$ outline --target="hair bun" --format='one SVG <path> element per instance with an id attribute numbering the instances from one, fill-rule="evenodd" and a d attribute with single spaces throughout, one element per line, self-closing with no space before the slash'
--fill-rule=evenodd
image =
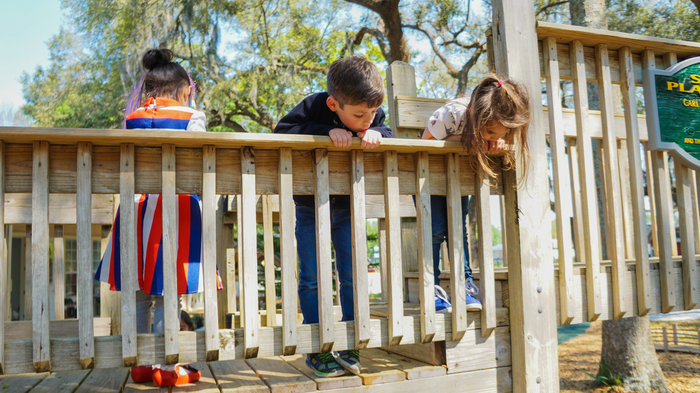
<path id="1" fill-rule="evenodd" d="M 142 61 L 142 65 L 145 70 L 151 70 L 157 67 L 167 64 L 171 62 L 174 56 L 172 51 L 168 49 L 149 49 L 143 56 Z"/>

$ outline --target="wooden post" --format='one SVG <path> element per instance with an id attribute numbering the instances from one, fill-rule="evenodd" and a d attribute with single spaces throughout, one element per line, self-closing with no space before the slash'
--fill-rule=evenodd
<path id="1" fill-rule="evenodd" d="M 265 296 L 266 314 L 266 324 L 268 327 L 276 325 L 276 300 L 275 277 L 275 271 L 273 234 L 273 216 L 271 195 L 262 195 L 262 202 L 263 227 L 264 257 Z"/>
<path id="2" fill-rule="evenodd" d="M 399 209 L 399 186 L 398 157 L 396 151 L 385 151 L 384 156 L 384 186 L 386 237 L 387 265 L 388 315 L 389 324 L 388 331 L 390 345 L 398 345 L 403 337 L 403 268 L 401 256 L 402 251 L 401 244 L 401 221 Z"/>
<path id="3" fill-rule="evenodd" d="M 651 162 L 652 164 L 652 153 L 648 147 L 648 142 L 643 142 L 644 147 L 647 172 L 648 194 L 650 200 L 651 228 L 652 235 L 653 255 L 657 257 L 659 256 L 659 245 L 658 231 L 656 227 L 657 223 L 656 216 L 656 209 L 655 188 L 653 172 Z"/>
<path id="4" fill-rule="evenodd" d="M 216 150 L 214 146 L 204 145 L 202 151 L 203 163 L 202 186 L 202 254 L 204 294 L 205 339 L 206 361 L 218 360 L 219 354 L 218 309 L 217 301 L 216 256 L 217 247 L 216 224 Z M 257 295 L 254 300 L 257 302 Z"/>
<path id="5" fill-rule="evenodd" d="M 606 228 L 607 245 L 610 251 L 608 255 L 612 265 L 613 315 L 614 319 L 621 319 L 627 312 L 625 297 L 625 276 L 627 271 L 625 260 L 623 218 L 619 169 L 617 154 L 617 140 L 615 135 L 614 120 L 613 89 L 610 74 L 610 67 L 607 44 L 600 44 L 595 47 L 596 65 L 596 70 L 598 82 L 603 133 L 603 148 L 602 155 L 606 164 L 603 168 L 605 181 L 605 192 L 606 206 L 609 219 Z"/>
<path id="6" fill-rule="evenodd" d="M 481 312 L 481 337 L 488 337 L 496 327 L 496 298 L 494 268 L 493 264 L 491 210 L 490 205 L 490 195 L 491 187 L 486 183 L 480 180 L 477 174 L 475 176 L 475 183 L 477 187 L 477 192 L 476 197 L 478 202 L 476 211 L 471 213 L 477 215 L 478 227 L 478 244 L 479 248 L 478 259 L 480 274 L 480 282 L 481 290 L 479 294 L 483 308 Z"/>
<path id="7" fill-rule="evenodd" d="M 435 322 L 434 279 L 434 265 L 432 247 L 432 229 L 430 195 L 429 166 L 429 156 L 427 152 L 419 152 L 414 154 L 416 177 L 416 213 L 417 223 L 419 276 L 420 300 L 420 308 L 421 342 L 428 343 L 432 341 L 436 332 Z"/>
<path id="8" fill-rule="evenodd" d="M 4 326 L 7 319 L 7 313 L 11 312 L 7 306 L 8 291 L 7 291 L 9 279 L 8 278 L 8 255 L 6 245 L 6 240 L 4 214 L 4 198 L 5 180 L 4 173 L 5 167 L 4 163 L 5 159 L 5 148 L 4 141 L 0 141 L 0 231 L 2 231 L 2 239 L 0 239 L 0 375 L 5 375 L 5 363 L 4 359 L 5 347 L 5 331 Z"/>
<path id="9" fill-rule="evenodd" d="M 293 192 L 292 148 L 279 148 L 279 188 L 280 214 L 279 212 L 281 281 L 281 288 L 283 315 L 283 355 L 292 355 L 296 353 L 297 341 L 297 319 L 298 299 L 297 290 L 298 286 L 296 277 L 298 271 L 297 254 L 295 244 L 295 208 L 292 196 Z"/>
<path id="10" fill-rule="evenodd" d="M 678 334 L 677 330 L 678 326 L 677 323 L 673 323 L 672 325 L 673 333 L 673 344 L 677 346 L 678 344 Z"/>
<path id="11" fill-rule="evenodd" d="M 581 41 L 576 40 L 569 44 L 570 62 L 571 60 L 574 91 L 574 100 L 576 109 L 577 143 L 580 154 L 579 159 L 579 177 L 581 184 L 582 208 L 582 217 L 584 232 L 583 242 L 586 258 L 586 286 L 588 313 L 588 321 L 596 321 L 602 312 L 602 304 L 600 288 L 600 257 L 599 220 L 597 212 L 597 201 L 596 188 L 593 167 L 593 157 L 588 119 L 588 104 L 585 65 L 583 46 Z"/>
<path id="12" fill-rule="evenodd" d="M 315 219 L 317 262 L 317 273 L 319 320 L 319 335 L 321 352 L 327 352 L 331 351 L 335 340 L 334 335 L 334 318 L 332 288 L 331 241 L 331 227 L 329 193 L 330 188 L 328 154 L 327 149 L 316 149 L 313 154 L 314 160 L 313 170 L 315 190 Z"/>
<path id="13" fill-rule="evenodd" d="M 556 331 L 556 313 L 551 242 L 550 238 L 551 224 L 545 215 L 549 209 L 549 196 L 545 137 L 540 96 L 540 77 L 534 9 L 531 2 L 516 0 L 497 0 L 492 3 L 493 17 L 494 56 L 498 75 L 507 76 L 522 81 L 530 92 L 531 127 L 528 135 L 531 159 L 527 174 L 521 164 L 514 171 L 503 172 L 503 180 L 506 203 L 509 265 L 510 317 L 513 387 L 515 393 L 524 392 L 559 391 Z M 520 189 L 513 188 L 523 176 L 526 180 Z"/>
<path id="14" fill-rule="evenodd" d="M 409 96 L 414 97 L 418 94 L 415 80 L 415 70 L 411 65 L 399 61 L 395 61 L 386 69 L 387 91 L 387 99 L 389 110 L 390 125 L 395 138 L 407 138 L 416 139 L 421 137 L 421 133 L 414 130 L 399 130 L 397 119 L 399 119 L 396 96 Z"/>
<path id="15" fill-rule="evenodd" d="M 65 265 L 64 260 L 65 256 L 64 241 L 64 225 L 54 225 L 53 248 L 53 272 L 54 294 L 54 320 L 60 320 L 64 319 L 65 313 Z"/>
<path id="16" fill-rule="evenodd" d="M 646 221 L 646 209 L 644 203 L 644 189 L 641 162 L 645 157 L 641 157 L 637 114 L 636 109 L 636 89 L 634 79 L 634 66 L 631 52 L 628 47 L 623 47 L 618 52 L 622 85 L 621 89 L 625 118 L 627 150 L 629 162 L 629 174 L 632 208 L 632 212 L 634 240 L 634 253 L 636 260 L 636 277 L 638 316 L 645 316 L 651 309 L 651 290 L 648 254 L 648 245 Z M 654 222 L 653 213 L 651 222 Z"/>
<path id="17" fill-rule="evenodd" d="M 462 218 L 459 166 L 459 155 L 455 153 L 447 153 L 445 157 L 445 169 L 447 181 L 447 193 L 446 197 L 447 207 L 447 215 L 450 268 L 450 291 L 452 306 L 452 341 L 459 341 L 464 336 L 467 326 L 467 316 L 466 307 L 462 306 L 466 304 L 466 294 L 464 264 L 464 244 L 463 239 L 464 223 Z"/>
<path id="18" fill-rule="evenodd" d="M 136 218 L 134 202 L 135 192 L 135 175 L 134 171 L 135 155 L 134 143 L 122 143 L 120 151 L 120 206 L 119 210 L 120 220 L 120 257 L 121 279 L 121 303 L 122 349 L 123 367 L 129 367 L 137 365 L 137 334 L 136 307 L 136 251 L 133 246 L 136 242 Z"/>
<path id="19" fill-rule="evenodd" d="M 51 370 L 50 353 L 48 280 L 49 262 L 49 225 L 48 221 L 49 195 L 49 180 L 48 176 L 49 164 L 49 142 L 35 141 L 33 149 L 32 194 L 32 240 L 31 244 L 32 264 L 32 309 L 35 311 L 32 318 L 33 338 L 33 363 L 36 372 L 43 372 Z"/>
<path id="20" fill-rule="evenodd" d="M 353 269 L 353 301 L 354 307 L 355 349 L 361 349 L 366 348 L 371 336 L 370 323 L 369 295 L 367 264 L 367 245 L 365 203 L 364 155 L 362 150 L 352 150 L 350 154 L 351 160 L 351 215 L 352 219 L 351 226 Z"/>
<path id="21" fill-rule="evenodd" d="M 565 147 L 559 81 L 559 66 L 556 40 L 552 37 L 548 37 L 543 40 L 543 51 L 547 89 L 551 155 L 553 170 L 553 185 L 555 196 L 555 205 L 558 252 L 558 280 L 560 296 L 560 325 L 569 325 L 575 316 L 575 304 L 573 290 L 573 248 L 571 242 L 571 226 L 569 217 L 564 214 L 563 199 L 567 188 L 571 187 L 565 169 Z"/>
<path id="22" fill-rule="evenodd" d="M 76 230 L 77 243 L 78 295 L 79 339 L 80 349 L 80 360 L 81 368 L 86 369 L 94 368 L 95 362 L 93 311 L 93 265 L 92 260 L 93 256 L 91 215 L 92 211 L 92 184 L 91 180 L 92 170 L 92 143 L 82 142 L 78 144 L 77 159 Z"/>
<path id="23" fill-rule="evenodd" d="M 664 352 L 668 352 L 668 341 L 667 330 L 666 326 L 663 326 L 662 328 L 663 340 L 663 346 Z"/>
<path id="24" fill-rule="evenodd" d="M 177 217 L 176 172 L 176 150 L 174 144 L 162 144 L 162 164 L 161 168 L 162 186 L 162 212 L 163 284 L 165 359 L 166 364 L 175 364 L 179 362 L 179 323 L 178 306 L 179 298 L 177 294 L 177 250 L 178 238 Z"/>
<path id="25" fill-rule="evenodd" d="M 571 188 L 574 212 L 573 219 L 573 224 L 575 255 L 575 261 L 581 262 L 585 262 L 586 258 L 586 253 L 584 245 L 584 235 L 582 212 L 582 206 L 578 167 L 579 157 L 576 138 L 567 138 L 567 147 L 569 158 L 569 162 L 571 182 Z"/>

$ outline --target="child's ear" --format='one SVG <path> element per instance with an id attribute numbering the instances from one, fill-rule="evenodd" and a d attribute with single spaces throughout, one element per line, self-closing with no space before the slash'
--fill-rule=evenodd
<path id="1" fill-rule="evenodd" d="M 338 102 L 333 96 L 329 96 L 327 99 L 326 103 L 328 107 L 331 111 L 336 112 L 339 107 L 339 103 Z"/>

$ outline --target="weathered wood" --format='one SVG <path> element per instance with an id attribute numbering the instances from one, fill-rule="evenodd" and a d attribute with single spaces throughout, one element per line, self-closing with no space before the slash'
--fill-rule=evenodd
<path id="1" fill-rule="evenodd" d="M 9 298 L 8 283 L 10 282 L 8 264 L 8 251 L 6 245 L 7 238 L 5 228 L 5 193 L 4 189 L 5 165 L 5 145 L 3 141 L 0 141 L 0 230 L 2 238 L 0 238 L 0 375 L 5 374 L 5 321 L 8 319 L 7 310 L 11 309 L 7 306 Z M 11 243 L 11 236 L 9 240 Z"/>
<path id="2" fill-rule="evenodd" d="M 80 346 L 80 362 L 83 369 L 94 368 L 94 344 L 93 303 L 93 268 L 92 225 L 91 221 L 92 201 L 91 195 L 92 191 L 91 175 L 92 169 L 92 147 L 90 143 L 83 142 L 78 144 L 77 161 L 77 171 L 76 218 L 77 224 L 76 233 L 78 281 L 77 285 Z"/>
<path id="3" fill-rule="evenodd" d="M 368 349 L 360 352 L 360 357 L 383 363 L 393 368 L 400 370 L 406 374 L 406 379 L 411 380 L 424 378 L 437 377 L 446 375 L 446 371 L 445 367 L 431 365 L 409 358 L 387 352 L 380 349 Z"/>
<path id="4" fill-rule="evenodd" d="M 316 391 L 316 383 L 301 373 L 279 357 L 274 358 L 266 358 L 250 359 L 246 360 L 249 366 L 255 371 L 258 376 L 270 389 L 271 393 L 303 392 Z"/>
<path id="5" fill-rule="evenodd" d="M 617 154 L 620 173 L 621 196 L 622 206 L 624 240 L 625 256 L 626 259 L 635 259 L 634 238 L 634 227 L 632 215 L 631 188 L 628 151 L 626 141 L 617 140 Z"/>
<path id="6" fill-rule="evenodd" d="M 87 393 L 101 391 L 107 392 L 120 391 L 124 385 L 129 374 L 129 368 L 121 368 L 117 369 L 96 369 L 92 371 L 75 392 L 76 393 Z"/>
<path id="7" fill-rule="evenodd" d="M 283 321 L 284 332 L 283 337 L 284 355 L 291 355 L 296 352 L 297 338 L 297 292 L 297 281 L 296 274 L 298 267 L 295 243 L 295 206 L 292 198 L 293 190 L 292 154 L 291 148 L 279 148 L 279 162 L 280 216 L 280 222 L 279 226 L 280 234 L 281 289 Z"/>
<path id="8" fill-rule="evenodd" d="M 473 213 L 477 216 L 478 226 L 478 244 L 479 248 L 478 259 L 480 278 L 480 290 L 479 294 L 482 305 L 481 318 L 481 334 L 487 338 L 496 327 L 496 304 L 493 253 L 492 247 L 493 243 L 489 185 L 482 182 L 477 195 L 477 211 Z"/>
<path id="9" fill-rule="evenodd" d="M 32 320 L 32 282 L 33 278 L 32 271 L 32 232 L 31 223 L 25 227 L 25 237 L 23 245 L 23 254 L 25 257 L 25 263 L 21 264 L 20 279 L 21 283 L 20 306 L 20 314 L 24 316 L 20 317 L 25 320 Z"/>
<path id="10" fill-rule="evenodd" d="M 40 382 L 35 388 L 30 391 L 33 393 L 73 393 L 90 372 L 90 370 L 76 370 L 74 371 L 61 371 L 52 373 Z"/>
<path id="11" fill-rule="evenodd" d="M 454 340 L 460 340 L 466 329 L 467 316 L 466 305 L 466 293 L 464 269 L 464 244 L 463 240 L 464 224 L 461 212 L 461 197 L 458 192 L 459 167 L 457 159 L 457 154 L 451 153 L 445 155 L 445 164 L 448 177 L 447 212 L 448 235 L 450 270 L 450 289 L 452 308 L 452 329 Z"/>
<path id="12" fill-rule="evenodd" d="M 434 265 L 432 247 L 432 229 L 430 195 L 430 180 L 428 154 L 424 152 L 419 152 L 415 154 L 416 176 L 416 188 L 417 192 L 415 196 L 417 227 L 417 238 L 419 274 L 419 288 L 421 312 L 421 342 L 428 343 L 432 341 L 435 334 L 435 327 L 434 320 L 435 316 L 434 287 Z"/>
<path id="13" fill-rule="evenodd" d="M 551 232 L 551 221 L 546 218 L 549 207 L 549 195 L 545 138 L 543 128 L 541 101 L 537 93 L 541 88 L 537 55 L 537 41 L 531 27 L 536 23 L 532 4 L 516 0 L 502 0 L 493 3 L 493 24 L 492 29 L 496 69 L 498 75 L 510 77 L 523 82 L 532 96 L 530 103 L 531 122 L 528 137 L 531 158 L 527 173 L 523 166 L 516 166 L 516 170 L 502 173 L 506 203 L 509 265 L 509 299 L 513 361 L 513 390 L 517 392 L 524 391 L 556 391 L 559 387 L 556 343 L 552 338 L 556 336 L 556 312 L 551 243 L 543 234 Z M 525 180 L 520 189 L 514 189 L 520 178 Z"/>
<path id="14" fill-rule="evenodd" d="M 331 225 L 330 216 L 328 152 L 324 149 L 318 149 L 313 152 L 314 165 L 313 170 L 315 185 L 315 217 L 318 297 L 320 339 L 322 352 L 329 352 L 333 347 L 334 338 L 333 323 L 333 304 L 331 250 Z"/>
<path id="15" fill-rule="evenodd" d="M 361 386 L 362 382 L 361 378 L 355 375 L 346 373 L 346 375 L 332 378 L 324 378 L 316 376 L 314 372 L 310 369 L 306 363 L 306 356 L 302 355 L 297 355 L 293 356 L 283 356 L 282 359 L 303 374 L 316 383 L 318 390 L 323 390 L 356 387 Z"/>
<path id="16" fill-rule="evenodd" d="M 65 319 L 63 320 L 55 320 L 49 322 L 50 338 L 57 338 L 78 337 L 79 327 L 79 319 Z M 32 321 L 8 321 L 4 322 L 5 336 L 5 341 L 28 340 L 32 340 L 31 325 Z M 104 318 L 100 317 L 96 317 L 91 319 L 93 323 L 93 330 L 96 336 L 110 336 L 110 326 L 111 322 L 109 317 Z"/>
<path id="17" fill-rule="evenodd" d="M 471 330 L 459 341 L 449 341 L 445 342 L 445 364 L 448 374 L 467 372 L 480 369 L 510 366 L 511 362 L 510 332 L 508 327 L 497 327 L 493 334 L 488 337 L 483 336 L 479 333 L 479 329 L 475 330 Z"/>
<path id="18" fill-rule="evenodd" d="M 122 347 L 123 367 L 129 367 L 136 365 L 137 357 L 137 343 L 136 300 L 135 296 L 136 288 L 136 251 L 134 247 L 136 237 L 136 217 L 134 205 L 134 144 L 125 143 L 121 145 L 120 162 L 120 199 L 121 203 L 119 208 L 120 220 L 120 258 L 121 280 L 121 315 Z"/>
<path id="19" fill-rule="evenodd" d="M 582 207 L 582 217 L 584 233 L 583 242 L 585 257 L 587 277 L 587 289 L 589 320 L 594 321 L 600 314 L 601 310 L 599 272 L 600 256 L 599 222 L 597 212 L 597 200 L 594 177 L 592 148 L 587 119 L 588 105 L 587 88 L 585 74 L 585 64 L 583 58 L 583 47 L 580 41 L 573 41 L 570 45 L 571 62 L 576 68 L 573 81 L 575 107 L 579 109 L 576 113 L 577 133 L 577 143 L 579 151 L 579 177 L 581 185 Z"/>
<path id="20" fill-rule="evenodd" d="M 161 175 L 162 181 L 162 228 L 163 288 L 165 351 L 165 364 L 175 364 L 179 362 L 179 346 L 178 341 L 179 323 L 178 306 L 179 298 L 177 294 L 177 246 L 178 242 L 177 219 L 176 168 L 175 145 L 165 143 L 162 147 L 162 171 Z"/>
<path id="21" fill-rule="evenodd" d="M 241 195 L 241 237 L 239 237 L 239 246 L 242 250 L 242 270 L 239 274 L 241 286 L 244 296 L 241 308 L 244 322 L 246 357 L 256 357 L 257 353 L 259 340 L 257 332 L 259 328 L 257 276 L 257 229 L 254 214 L 254 207 L 256 203 L 255 192 L 256 172 L 255 161 L 255 153 L 253 149 L 247 147 L 242 149 L 241 154 L 242 186 L 243 191 Z"/>
<path id="22" fill-rule="evenodd" d="M 547 88 L 549 123 L 549 141 L 551 152 L 553 172 L 553 186 L 555 197 L 555 205 L 558 252 L 558 264 L 560 272 L 559 283 L 561 325 L 568 325 L 573 318 L 574 299 L 571 290 L 573 256 L 573 248 L 571 242 L 571 227 L 569 217 L 565 216 L 563 199 L 567 191 L 571 186 L 565 172 L 565 144 L 562 126 L 561 111 L 561 101 L 559 83 L 559 71 L 556 42 L 553 37 L 548 37 L 543 40 L 543 55 Z"/>
<path id="23" fill-rule="evenodd" d="M 136 393 L 140 392 L 157 393 L 168 393 L 169 387 L 158 387 L 151 383 L 138 383 L 134 382 L 131 373 L 125 383 L 122 393 Z"/>
<path id="24" fill-rule="evenodd" d="M 605 194 L 607 215 L 610 219 L 606 227 L 607 244 L 611 252 L 607 255 L 612 262 L 613 288 L 613 306 L 615 319 L 621 319 L 627 311 L 625 304 L 623 274 L 626 269 L 625 260 L 623 220 L 619 166 L 617 156 L 617 140 L 614 134 L 613 121 L 614 111 L 613 98 L 614 94 L 610 77 L 610 63 L 606 44 L 598 44 L 596 48 L 596 70 L 599 82 L 598 87 L 603 129 L 603 154 L 606 164 L 603 168 L 605 181 Z"/>
<path id="25" fill-rule="evenodd" d="M 197 362 L 190 365 L 201 372 L 201 377 L 199 381 L 181 385 L 172 388 L 172 391 L 183 393 L 195 392 L 200 393 L 219 393 L 220 391 L 217 386 L 217 382 L 214 378 L 206 362 Z"/>
<path id="26" fill-rule="evenodd" d="M 32 273 L 31 277 L 32 287 L 32 305 L 33 313 L 32 318 L 33 340 L 33 361 L 36 372 L 51 371 L 50 355 L 49 316 L 48 278 L 49 268 L 49 258 L 48 187 L 49 146 L 47 142 L 35 141 L 33 152 L 33 178 L 32 201 L 33 206 L 31 251 L 32 257 Z"/>
<path id="27" fill-rule="evenodd" d="M 275 277 L 274 251 L 273 234 L 272 209 L 271 195 L 262 196 L 263 218 L 264 265 L 265 289 L 266 321 L 266 326 L 274 326 L 276 318 L 276 300 Z"/>
<path id="28" fill-rule="evenodd" d="M 573 224 L 575 255 L 574 261 L 585 261 L 584 233 L 583 226 L 581 193 L 580 186 L 578 165 L 579 157 L 578 150 L 575 138 L 567 138 L 567 149 L 569 157 L 569 162 L 571 181 L 571 190 L 573 202 L 573 207 L 574 213 L 573 220 Z"/>
<path id="29" fill-rule="evenodd" d="M 676 163 L 676 192 L 679 215 L 679 219 L 681 240 L 681 248 L 683 271 L 683 278 L 684 300 L 683 305 L 685 310 L 690 310 L 695 308 L 699 302 L 698 285 L 696 271 L 696 256 L 694 226 L 694 221 L 693 219 L 694 211 L 691 198 L 691 178 L 690 169 L 680 163 Z"/>
<path id="30" fill-rule="evenodd" d="M 64 319 L 65 313 L 65 259 L 64 236 L 64 230 L 63 225 L 55 225 L 53 229 L 53 269 L 54 299 L 54 319 L 59 320 Z"/>
<path id="31" fill-rule="evenodd" d="M 647 172 L 647 177 L 646 177 L 648 189 L 648 193 L 651 209 L 651 224 L 653 256 L 658 257 L 659 255 L 659 242 L 656 218 L 656 206 L 655 191 L 656 187 L 654 181 L 654 177 L 652 174 L 652 153 L 648 148 L 648 143 L 643 143 L 645 154 L 645 161 Z"/>
<path id="32" fill-rule="evenodd" d="M 8 376 L 2 379 L 2 393 L 25 393 L 30 391 L 35 386 L 48 376 L 48 373 L 44 372 L 45 373 L 36 373 L 20 375 L 14 375 Z"/>
<path id="33" fill-rule="evenodd" d="M 389 111 L 390 125 L 395 138 L 420 138 L 420 133 L 413 130 L 403 130 L 400 122 L 401 116 L 399 115 L 398 100 L 398 96 L 416 96 L 417 91 L 414 67 L 406 63 L 398 61 L 395 61 L 386 68 L 387 92 L 387 102 Z M 424 122 L 422 127 L 428 124 Z"/>
<path id="34" fill-rule="evenodd" d="M 236 269 L 239 287 L 243 289 L 243 266 L 242 268 L 243 260 L 242 233 L 242 220 L 243 214 L 237 215 L 236 246 Z M 239 308 L 242 318 L 239 319 L 240 327 L 244 327 L 245 324 L 244 319 L 243 312 L 245 300 L 245 290 L 239 290 Z M 236 197 L 237 211 L 242 211 L 241 195 Z M 232 319 L 232 328 L 235 327 Z"/>
<path id="35" fill-rule="evenodd" d="M 205 309 L 204 313 L 206 357 L 206 361 L 218 360 L 219 355 L 218 312 L 217 298 L 216 259 L 217 242 L 216 235 L 216 169 L 216 146 L 204 146 L 202 153 L 202 246 L 204 297 Z"/>
<path id="36" fill-rule="evenodd" d="M 369 290 L 367 266 L 367 238 L 365 208 L 364 156 L 362 150 L 351 150 L 352 177 L 351 214 L 352 219 L 351 226 L 352 234 L 351 238 L 353 263 L 353 294 L 355 337 L 356 349 L 366 348 L 370 338 L 369 319 Z"/>
<path id="37" fill-rule="evenodd" d="M 402 276 L 403 268 L 401 251 L 401 221 L 398 211 L 399 168 L 396 152 L 384 152 L 385 209 L 387 271 L 387 300 L 389 308 L 389 325 L 390 345 L 398 345 L 401 341 L 404 333 L 403 324 L 403 280 Z"/>
<path id="38" fill-rule="evenodd" d="M 436 342 L 434 341 L 429 343 L 420 343 L 386 347 L 382 347 L 381 349 L 401 356 L 410 358 L 434 366 L 441 366 L 444 362 L 444 346 L 442 342 Z"/>
<path id="39" fill-rule="evenodd" d="M 405 373 L 386 364 L 369 358 L 362 358 L 362 367 L 359 376 L 362 379 L 363 385 L 372 385 L 389 383 L 402 381 L 406 380 L 406 375 Z"/>
<path id="40" fill-rule="evenodd" d="M 209 365 L 213 374 L 217 381 L 222 393 L 269 393 L 270 389 L 260 380 L 256 374 L 243 359 L 235 360 L 210 362 Z"/>

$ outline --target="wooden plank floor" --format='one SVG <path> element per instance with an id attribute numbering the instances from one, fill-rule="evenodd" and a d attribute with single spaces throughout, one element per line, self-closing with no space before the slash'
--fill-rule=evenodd
<path id="1" fill-rule="evenodd" d="M 159 388 L 150 383 L 134 383 L 129 374 L 129 368 L 103 369 L 0 376 L 1 393 L 78 392 L 148 392 L 171 393 L 198 392 L 283 392 L 338 391 L 355 392 L 392 391 L 390 384 L 401 381 L 401 391 L 412 391 L 411 383 L 434 387 L 448 393 L 451 389 L 441 389 L 442 380 L 449 386 L 464 386 L 452 376 L 447 376 L 443 366 L 434 366 L 376 349 L 360 351 L 362 367 L 359 377 L 351 374 L 335 378 L 317 378 L 306 365 L 304 355 L 284 356 L 252 359 L 194 363 L 193 366 L 202 372 L 202 378 L 198 383 L 168 388 Z M 509 375 L 510 367 L 487 370 L 464 374 L 464 381 L 482 378 L 491 389 L 482 391 L 510 392 L 512 383 L 496 382 L 496 375 Z"/>

